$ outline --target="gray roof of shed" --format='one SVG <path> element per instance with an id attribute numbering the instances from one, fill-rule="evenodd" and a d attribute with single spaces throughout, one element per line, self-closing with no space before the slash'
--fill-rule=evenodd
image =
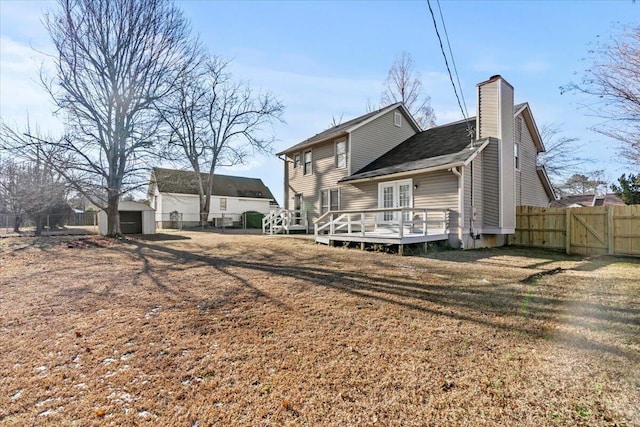
<path id="1" fill-rule="evenodd" d="M 478 151 L 482 146 L 483 141 L 475 141 L 471 144 L 472 138 L 469 134 L 468 128 L 475 128 L 475 116 L 468 119 L 432 128 L 414 135 L 380 157 L 350 176 L 340 181 L 345 182 L 361 179 L 372 178 L 391 174 L 411 171 L 464 162 Z"/>
<path id="2" fill-rule="evenodd" d="M 249 178 L 214 174 L 214 178 L 212 195 L 227 197 L 242 197 L 253 198 L 274 199 L 273 195 L 266 185 L 258 178 Z M 160 193 L 198 194 L 198 182 L 196 173 L 192 171 L 165 169 L 163 168 L 154 168 L 152 172 L 151 181 L 150 185 L 156 184 Z M 204 183 L 208 183 L 209 174 L 201 173 Z"/>

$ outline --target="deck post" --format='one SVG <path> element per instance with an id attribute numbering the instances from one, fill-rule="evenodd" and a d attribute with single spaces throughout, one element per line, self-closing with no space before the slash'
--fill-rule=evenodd
<path id="1" fill-rule="evenodd" d="M 427 228 L 428 224 L 427 215 L 427 209 L 424 209 L 423 212 L 423 217 L 424 221 L 423 226 L 423 236 L 427 236 L 428 232 Z"/>
<path id="2" fill-rule="evenodd" d="M 349 213 L 348 215 L 347 213 L 348 227 L 348 234 L 351 234 L 352 232 L 352 222 L 351 213 Z"/>
<path id="3" fill-rule="evenodd" d="M 403 244 L 399 244 L 399 247 L 398 252 L 399 256 L 403 256 L 404 254 L 404 250 L 403 252 L 404 246 Z"/>
<path id="4" fill-rule="evenodd" d="M 331 214 L 330 217 L 330 233 L 331 235 L 335 234 L 335 227 L 334 218 L 334 214 Z"/>
<path id="5" fill-rule="evenodd" d="M 365 242 L 360 242 L 360 248 L 361 250 L 365 250 Z"/>

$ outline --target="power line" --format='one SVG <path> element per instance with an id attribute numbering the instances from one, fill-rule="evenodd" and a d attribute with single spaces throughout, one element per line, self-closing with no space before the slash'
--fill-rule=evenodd
<path id="1" fill-rule="evenodd" d="M 468 111 L 464 95 L 464 92 L 461 85 L 457 68 L 452 50 L 445 23 L 440 4 L 440 0 L 437 0 L 437 3 L 441 20 L 443 27 L 450 55 L 458 86 L 462 100 L 462 101 L 466 115 L 465 116 L 465 120 L 468 116 Z"/>
<path id="2" fill-rule="evenodd" d="M 465 119 L 467 119 L 467 114 L 466 116 L 465 111 L 462 106 L 462 103 L 458 94 L 449 65 L 445 52 L 440 34 L 437 25 L 435 16 L 433 10 L 431 6 L 430 0 L 427 0 L 429 10 L 431 14 L 434 27 L 436 34 L 438 38 L 441 50 L 445 63 L 456 98 L 462 114 Z"/>

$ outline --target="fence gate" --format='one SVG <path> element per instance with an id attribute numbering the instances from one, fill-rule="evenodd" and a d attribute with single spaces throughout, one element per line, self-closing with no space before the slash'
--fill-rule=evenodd
<path id="1" fill-rule="evenodd" d="M 550 248 L 555 249 L 565 249 L 568 254 L 591 255 L 609 254 L 614 255 L 627 255 L 640 256 L 640 204 L 629 206 L 619 206 L 571 208 L 546 208 L 540 207 L 518 206 L 516 210 L 516 233 L 509 239 L 511 244 L 525 246 Z"/>
<path id="2" fill-rule="evenodd" d="M 591 255 L 608 254 L 609 240 L 612 231 L 609 226 L 608 222 L 607 207 L 592 207 L 587 210 L 578 208 L 571 209 L 567 209 L 566 213 L 567 217 L 566 223 L 569 237 L 567 240 L 567 253 L 582 255 Z"/>

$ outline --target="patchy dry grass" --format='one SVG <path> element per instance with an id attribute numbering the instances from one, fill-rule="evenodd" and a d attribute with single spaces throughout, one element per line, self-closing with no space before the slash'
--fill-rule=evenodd
<path id="1" fill-rule="evenodd" d="M 403 257 L 319 246 L 302 239 L 189 232 L 119 242 L 98 238 L 0 239 L 0 425 L 172 425 L 185 426 L 230 425 L 361 425 L 365 426 L 486 425 L 640 425 L 640 261 L 617 258 L 586 259 L 521 249 L 439 253 L 428 257 Z M 558 275 L 535 274 L 560 268 Z"/>

